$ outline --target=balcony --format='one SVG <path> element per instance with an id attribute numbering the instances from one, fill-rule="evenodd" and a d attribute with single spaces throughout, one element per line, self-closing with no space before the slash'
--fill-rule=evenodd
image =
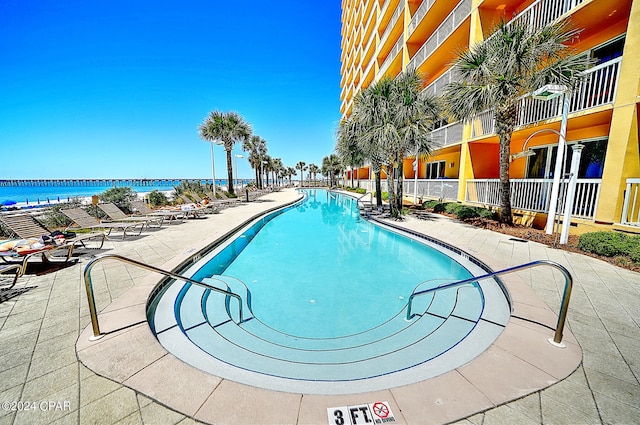
<path id="1" fill-rule="evenodd" d="M 384 32 L 381 37 L 381 45 L 384 45 L 392 31 L 398 21 L 400 16 L 401 16 L 404 9 L 404 2 L 401 1 L 396 8 Z"/>
<path id="2" fill-rule="evenodd" d="M 433 140 L 433 144 L 435 149 L 439 149 L 462 141 L 463 124 L 459 122 L 455 122 L 432 131 L 431 134 Z"/>
<path id="3" fill-rule="evenodd" d="M 416 53 L 409 63 L 409 67 L 415 69 L 419 68 L 426 60 L 460 25 L 470 14 L 472 2 L 471 0 L 462 0 L 456 7 L 445 19 L 424 44 Z"/>
<path id="4" fill-rule="evenodd" d="M 404 40 L 401 34 L 400 37 L 395 44 L 387 57 L 380 67 L 379 74 L 377 74 L 381 76 L 385 74 L 391 64 L 401 51 L 404 45 Z"/>
<path id="5" fill-rule="evenodd" d="M 407 37 L 408 39 L 418 26 L 419 24 L 426 15 L 429 10 L 435 2 L 435 0 L 425 0 L 419 7 L 416 11 L 409 24 L 408 29 L 408 35 Z"/>
<path id="6" fill-rule="evenodd" d="M 514 18 L 511 22 L 519 21 L 523 21 L 529 26 L 535 28 L 540 28 L 557 19 L 586 0 L 537 0 Z"/>
<path id="7" fill-rule="evenodd" d="M 457 201 L 457 196 L 459 183 L 459 179 L 417 179 L 417 191 L 416 196 L 423 199 L 428 198 Z M 403 188 L 404 196 L 410 197 L 414 195 L 414 191 L 416 188 L 416 181 L 413 179 L 405 179 L 403 182 Z"/>
<path id="8" fill-rule="evenodd" d="M 436 97 L 442 94 L 446 85 L 457 79 L 453 68 L 449 68 L 448 70 L 441 75 L 435 80 L 422 90 L 428 95 Z"/>
<path id="9" fill-rule="evenodd" d="M 615 99 L 619 77 L 621 57 L 604 63 L 585 71 L 584 77 L 570 96 L 570 103 L 569 114 L 613 103 Z M 517 123 L 518 127 L 561 116 L 562 112 L 562 97 L 549 101 L 545 101 L 533 99 L 528 96 L 522 98 L 518 106 L 519 115 Z M 493 117 L 493 111 L 487 111 L 480 114 L 474 119 L 472 129 L 472 138 L 485 136 L 495 133 L 495 127 Z"/>

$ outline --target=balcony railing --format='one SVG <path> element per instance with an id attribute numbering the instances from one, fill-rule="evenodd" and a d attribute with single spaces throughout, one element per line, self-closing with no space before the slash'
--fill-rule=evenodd
<path id="1" fill-rule="evenodd" d="M 614 102 L 617 90 L 617 84 L 619 77 L 621 58 L 617 58 L 592 68 L 584 72 L 583 78 L 570 96 L 570 102 L 569 113 L 576 112 L 608 104 Z M 522 98 L 518 106 L 518 116 L 517 127 L 522 126 L 560 116 L 562 112 L 562 100 L 561 96 L 549 101 L 538 100 L 527 96 Z M 485 111 L 477 116 L 473 122 L 472 137 L 478 137 L 494 133 L 493 111 Z"/>
<path id="2" fill-rule="evenodd" d="M 382 36 L 380 45 L 384 45 L 385 42 L 388 37 L 403 11 L 404 7 L 404 3 L 405 2 L 401 1 L 396 8 L 384 32 Z"/>
<path id="3" fill-rule="evenodd" d="M 462 141 L 463 124 L 459 122 L 456 122 L 439 128 L 431 132 L 431 135 L 433 140 L 434 148 L 438 149 L 458 142 Z"/>
<path id="4" fill-rule="evenodd" d="M 459 182 L 457 179 L 417 179 L 417 192 L 416 196 L 420 198 L 429 198 L 455 201 L 457 197 Z M 403 179 L 403 192 L 405 196 L 413 196 L 416 185 L 416 181 L 413 179 Z"/>
<path id="5" fill-rule="evenodd" d="M 624 201 L 621 222 L 622 224 L 636 226 L 640 226 L 640 178 L 628 178 L 626 181 L 626 189 L 624 195 Z"/>
<path id="6" fill-rule="evenodd" d="M 425 0 L 419 7 L 416 11 L 409 24 L 408 29 L 408 37 L 410 37 L 429 10 L 435 2 L 435 0 Z"/>
<path id="7" fill-rule="evenodd" d="M 534 212 L 547 212 L 551 194 L 552 179 L 511 179 L 510 183 L 512 208 L 522 210 Z M 594 219 L 602 181 L 601 179 L 577 179 L 577 183 L 572 216 L 577 218 Z M 467 181 L 466 201 L 491 206 L 500 206 L 500 179 L 474 179 Z M 559 190 L 560 198 L 559 213 L 564 213 L 564 203 L 561 198 L 566 192 L 568 180 L 563 180 Z"/>
<path id="8" fill-rule="evenodd" d="M 450 67 L 447 71 L 423 89 L 426 93 L 431 96 L 438 96 L 442 94 L 444 89 L 446 85 L 457 79 L 455 72 L 453 67 Z"/>
<path id="9" fill-rule="evenodd" d="M 404 41 L 402 33 L 399 38 L 387 57 L 381 66 L 379 71 L 379 75 L 384 75 L 384 74 L 391 63 L 397 56 L 402 49 L 404 45 Z"/>
<path id="10" fill-rule="evenodd" d="M 470 14 L 472 4 L 471 0 L 462 0 L 447 17 L 434 32 L 420 49 L 416 53 L 409 63 L 409 68 L 417 69 L 454 31 Z"/>
<path id="11" fill-rule="evenodd" d="M 586 0 L 537 0 L 514 18 L 511 22 L 521 21 L 527 24 L 528 27 L 540 28 L 557 19 Z"/>

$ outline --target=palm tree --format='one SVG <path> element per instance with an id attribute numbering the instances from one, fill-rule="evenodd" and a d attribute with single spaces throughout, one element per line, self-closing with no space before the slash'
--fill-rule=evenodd
<path id="1" fill-rule="evenodd" d="M 386 147 L 389 134 L 384 131 L 374 132 L 375 128 L 384 127 L 384 123 L 390 123 L 390 109 L 388 99 L 390 93 L 392 80 L 387 76 L 358 93 L 354 100 L 353 113 L 351 117 L 352 122 L 346 121 L 345 125 L 353 126 L 351 130 L 357 133 L 357 145 L 360 151 L 365 153 L 371 163 L 371 167 L 375 177 L 376 199 L 377 206 L 382 206 L 381 173 L 383 164 L 388 157 L 388 151 Z"/>
<path id="2" fill-rule="evenodd" d="M 296 174 L 296 168 L 289 166 L 287 166 L 286 169 L 286 175 L 288 176 L 289 180 L 289 185 L 292 186 L 292 176 Z"/>
<path id="3" fill-rule="evenodd" d="M 410 152 L 418 152 L 425 154 L 430 151 L 432 123 L 439 118 L 439 109 L 436 100 L 422 92 L 423 78 L 414 70 L 409 70 L 394 78 L 384 77 L 361 92 L 355 99 L 352 120 L 344 121 L 342 131 L 339 131 L 339 149 L 345 156 L 349 156 L 349 147 L 354 144 L 355 155 L 365 153 L 371 161 L 376 177 L 377 203 L 381 205 L 379 176 L 382 164 L 386 164 L 389 200 L 392 216 L 397 217 L 401 212 L 403 199 L 402 186 L 404 157 Z M 394 184 L 397 180 L 398 190 L 394 191 Z"/>
<path id="4" fill-rule="evenodd" d="M 300 161 L 296 164 L 295 168 L 299 170 L 300 170 L 300 185 L 302 188 L 303 182 L 303 173 L 306 169 L 306 164 L 304 161 Z"/>
<path id="5" fill-rule="evenodd" d="M 269 184 L 269 173 L 273 171 L 275 167 L 274 159 L 270 156 L 269 155 L 265 155 L 262 160 L 263 167 L 263 171 L 265 176 L 265 182 L 268 187 Z"/>
<path id="6" fill-rule="evenodd" d="M 228 187 L 228 193 L 234 196 L 232 158 L 232 152 L 235 142 L 244 141 L 250 138 L 252 131 L 251 127 L 237 112 L 220 112 L 216 110 L 210 113 L 203 123 L 199 127 L 200 138 L 209 141 L 222 140 L 227 155 Z"/>
<path id="7" fill-rule="evenodd" d="M 351 168 L 351 187 L 353 187 L 353 170 L 363 165 L 366 157 L 365 152 L 360 149 L 358 142 L 358 129 L 357 122 L 350 117 L 341 122 L 338 128 L 337 134 L 336 151 L 342 162 Z"/>
<path id="8" fill-rule="evenodd" d="M 244 141 L 243 140 L 242 150 L 249 153 L 248 160 L 251 166 L 255 170 L 256 184 L 256 188 L 262 188 L 260 171 L 261 169 L 262 158 L 266 155 L 267 151 L 266 141 L 257 135 L 254 135 Z"/>
<path id="9" fill-rule="evenodd" d="M 397 154 L 397 170 L 396 174 L 398 179 L 396 199 L 398 211 L 402 211 L 403 189 L 403 160 L 410 151 L 416 156 L 416 161 L 427 156 L 431 153 L 433 140 L 431 134 L 434 124 L 441 116 L 440 107 L 435 97 L 429 96 L 422 89 L 424 81 L 421 75 L 415 70 L 409 70 L 397 76 L 394 82 L 395 91 L 394 112 L 396 123 L 401 140 Z"/>
<path id="10" fill-rule="evenodd" d="M 312 163 L 313 164 L 309 164 L 309 167 L 308 167 L 310 175 L 310 181 L 312 178 L 315 182 L 317 172 L 320 171 L 320 168 L 316 165 Z"/>
<path id="11" fill-rule="evenodd" d="M 329 184 L 331 188 L 337 185 L 336 178 L 338 174 L 339 174 L 343 167 L 339 157 L 335 154 L 331 154 L 331 155 L 324 157 L 322 163 L 322 172 L 329 177 Z"/>
<path id="12" fill-rule="evenodd" d="M 273 176 L 275 184 L 276 185 L 280 184 L 279 183 L 279 179 L 282 178 L 284 167 L 281 158 L 275 158 L 273 161 Z"/>
<path id="13" fill-rule="evenodd" d="M 488 110 L 492 111 L 495 122 L 495 130 L 499 140 L 500 168 L 501 222 L 512 225 L 509 173 L 510 140 L 517 122 L 518 105 L 521 98 L 546 84 L 558 84 L 572 88 L 580 77 L 580 73 L 588 67 L 588 60 L 584 57 L 569 57 L 574 52 L 568 45 L 580 32 L 570 28 L 565 20 L 539 28 L 531 27 L 520 21 L 506 23 L 502 21 L 497 26 L 493 34 L 483 42 L 459 53 L 453 66 L 459 80 L 449 84 L 445 90 L 444 97 L 449 114 L 457 119 L 470 121 L 478 114 Z"/>

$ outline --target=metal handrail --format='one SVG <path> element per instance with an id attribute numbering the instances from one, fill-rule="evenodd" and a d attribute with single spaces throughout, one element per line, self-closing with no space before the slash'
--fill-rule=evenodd
<path id="1" fill-rule="evenodd" d="M 370 199 L 369 204 L 372 204 L 373 199 L 373 195 L 372 192 L 367 192 L 361 196 L 357 198 L 356 199 L 357 204 L 360 204 L 361 201 L 364 197 L 369 196 L 370 196 Z M 363 203 L 365 202 L 363 201 L 362 201 Z"/>
<path id="2" fill-rule="evenodd" d="M 243 315 L 242 300 L 240 296 L 228 290 L 224 290 L 200 281 L 193 280 L 193 279 L 140 262 L 132 259 L 115 254 L 106 254 L 90 261 L 85 268 L 84 273 L 84 277 L 93 331 L 93 335 L 89 340 L 96 340 L 102 337 L 100 331 L 93 290 L 92 282 L 90 272 L 94 265 L 102 260 L 112 259 L 120 261 L 149 270 L 180 280 L 214 291 L 236 298 L 239 304 L 239 323 L 243 323 Z"/>
<path id="3" fill-rule="evenodd" d="M 450 288 L 496 276 L 511 273 L 517 271 L 542 265 L 546 265 L 554 267 L 561 271 L 565 278 L 565 287 L 562 301 L 555 332 L 553 339 L 548 339 L 553 345 L 564 347 L 561 343 L 563 335 L 563 331 L 573 284 L 573 278 L 567 269 L 563 266 L 555 262 L 548 260 L 538 260 L 532 262 L 497 271 L 480 276 L 477 276 L 417 292 L 413 292 L 408 300 L 407 307 L 407 320 L 410 320 L 416 315 L 411 313 L 412 303 L 415 297 L 438 291 L 438 290 Z"/>

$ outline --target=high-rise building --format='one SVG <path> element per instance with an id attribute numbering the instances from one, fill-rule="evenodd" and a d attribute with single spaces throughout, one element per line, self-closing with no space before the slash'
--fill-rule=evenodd
<path id="1" fill-rule="evenodd" d="M 584 144 L 578 170 L 575 199 L 572 214 L 572 233 L 605 228 L 640 230 L 640 163 L 639 146 L 640 60 L 640 0 L 342 0 L 341 112 L 345 118 L 351 114 L 356 93 L 386 75 L 392 77 L 409 68 L 416 68 L 425 78 L 425 88 L 430 94 L 439 95 L 446 84 L 456 78 L 450 67 L 458 52 L 484 40 L 500 20 L 520 19 L 537 26 L 568 17 L 572 26 L 582 30 L 573 47 L 578 55 L 590 55 L 594 63 L 577 89 L 568 98 L 567 128 L 562 130 L 563 95 L 547 101 L 524 97 L 519 106 L 518 126 L 512 137 L 510 173 L 515 219 L 534 222 L 539 228 L 545 225 L 552 192 L 554 166 L 559 143 L 563 135 L 568 147 L 564 167 L 568 172 L 572 157 L 572 145 Z M 412 167 L 413 157 L 405 160 L 405 192 L 424 198 L 438 198 L 491 206 L 499 206 L 499 178 L 498 138 L 495 133 L 492 112 L 488 111 L 469 122 L 443 122 L 433 133 L 437 149 L 426 161 L 418 161 L 417 176 Z M 350 171 L 344 177 L 358 179 L 361 186 L 371 185 L 369 167 L 365 165 Z M 563 198 L 566 182 L 560 183 L 558 211 L 563 209 Z"/>

